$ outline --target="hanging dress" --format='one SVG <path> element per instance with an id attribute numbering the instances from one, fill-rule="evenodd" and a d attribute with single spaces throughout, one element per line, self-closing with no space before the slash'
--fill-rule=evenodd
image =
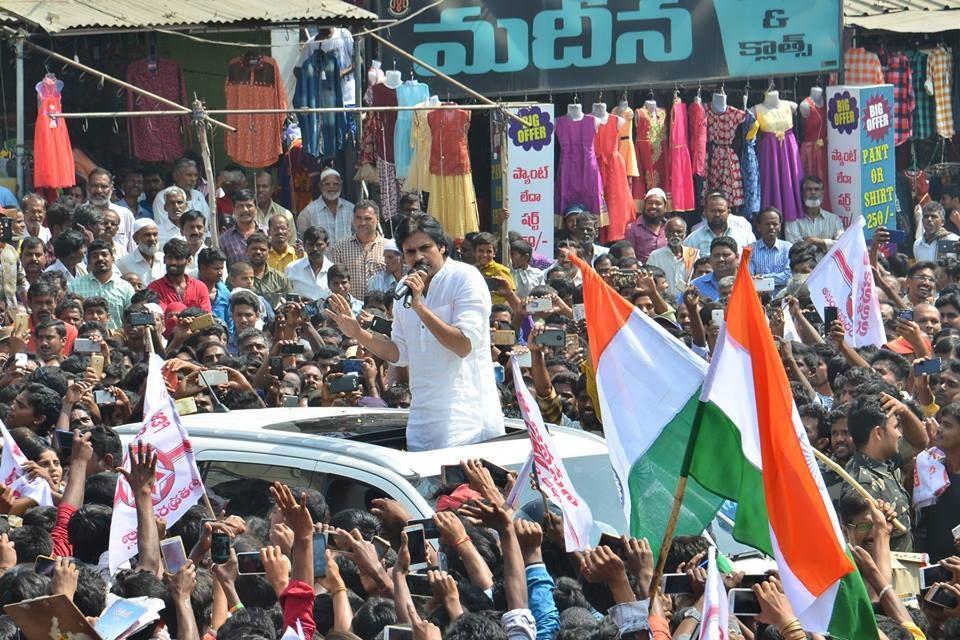
<path id="1" fill-rule="evenodd" d="M 635 146 L 633 140 L 633 132 L 634 110 L 629 107 L 625 102 L 613 109 L 612 113 L 621 117 L 625 120 L 619 131 L 619 151 L 624 161 L 628 183 L 632 186 L 633 183 L 640 175 Z"/>
<path id="2" fill-rule="evenodd" d="M 699 97 L 687 107 L 689 128 L 690 153 L 694 187 L 695 203 L 697 210 L 702 207 L 701 201 L 707 174 L 707 131 L 705 107 Z"/>
<path id="3" fill-rule="evenodd" d="M 430 154 L 430 164 L 428 212 L 440 222 L 447 234 L 456 240 L 464 238 L 467 233 L 479 230 L 479 217 L 467 144 L 467 137 L 471 116 L 470 111 L 458 110 L 434 110 L 427 116 L 432 138 Z"/>
<path id="4" fill-rule="evenodd" d="M 728 106 L 724 112 L 719 114 L 712 108 L 706 108 L 708 140 L 711 144 L 711 149 L 707 180 L 707 191 L 719 190 L 725 193 L 731 206 L 741 206 L 743 202 L 743 187 L 739 160 L 732 146 L 738 128 L 745 118 L 745 111 Z"/>
<path id="5" fill-rule="evenodd" d="M 403 187 L 404 192 L 426 192 L 429 188 L 429 171 L 431 152 L 431 135 L 430 128 L 427 118 L 430 112 L 426 110 L 418 110 L 413 114 L 411 137 L 412 153 Z M 428 102 L 424 101 L 416 106 L 427 106 Z"/>
<path id="6" fill-rule="evenodd" d="M 666 126 L 666 111 L 661 108 L 656 108 L 656 114 L 652 115 L 646 107 L 635 109 L 636 121 L 636 151 L 640 166 L 642 181 L 634 182 L 633 195 L 635 199 L 642 200 L 649 189 L 656 187 L 667 189 L 668 185 L 667 174 L 667 155 L 665 148 Z"/>
<path id="7" fill-rule="evenodd" d="M 413 111 L 402 111 L 398 113 L 394 136 L 395 162 L 397 179 L 402 180 L 407 177 L 413 150 L 412 145 Z M 408 81 L 401 84 L 396 90 L 398 106 L 413 106 L 427 100 L 429 96 L 429 88 L 425 83 L 414 81 Z"/>
<path id="8" fill-rule="evenodd" d="M 50 114 L 62 113 L 61 100 L 61 92 L 64 84 L 52 74 L 48 74 L 35 86 L 38 96 L 38 116 L 35 124 L 34 145 L 34 186 L 39 187 L 60 188 L 73 186 L 76 182 L 73 153 L 65 119 L 51 118 Z"/>
<path id="9" fill-rule="evenodd" d="M 230 60 L 225 85 L 226 109 L 231 110 L 264 109 L 276 109 L 285 110 L 287 106 L 287 96 L 278 64 L 273 58 L 257 55 L 237 56 Z M 273 165 L 283 153 L 282 143 L 286 113 L 235 113 L 226 115 L 226 123 L 237 130 L 224 132 L 224 148 L 227 155 L 235 162 L 245 167 L 258 168 Z"/>
<path id="10" fill-rule="evenodd" d="M 687 106 L 679 99 L 675 99 L 671 115 L 670 136 L 670 187 L 669 192 L 671 196 L 673 211 L 678 212 L 695 210 L 692 169 L 687 136 Z"/>
<path id="11" fill-rule="evenodd" d="M 761 103 L 754 106 L 760 128 L 759 157 L 761 193 L 761 208 L 772 206 L 777 207 L 783 214 L 786 223 L 804 216 L 800 192 L 800 186 L 803 175 L 798 148 L 793 128 L 793 110 L 790 103 L 782 102 L 777 108 L 769 109 Z"/>
<path id="12" fill-rule="evenodd" d="M 823 180 L 823 202 L 830 203 L 827 175 L 827 115 L 825 106 L 819 108 L 811 98 L 807 97 L 803 102 L 809 109 L 809 116 L 802 119 L 802 138 L 800 148 L 800 157 L 804 176 L 815 176 Z"/>
<path id="13" fill-rule="evenodd" d="M 744 125 L 745 134 L 743 150 L 741 158 L 741 169 L 743 180 L 744 201 L 742 211 L 742 215 L 752 221 L 760 210 L 760 195 L 759 168 L 756 150 L 756 138 L 759 128 L 755 116 L 747 110 Z"/>
<path id="14" fill-rule="evenodd" d="M 602 189 L 597 157 L 595 152 L 596 120 L 592 115 L 585 115 L 582 119 L 575 121 L 566 116 L 562 116 L 557 119 L 556 134 L 560 149 L 560 157 L 558 213 L 563 213 L 571 204 L 580 204 L 592 213 L 600 217 L 605 210 L 601 197 Z"/>
<path id="15" fill-rule="evenodd" d="M 625 164 L 619 149 L 619 132 L 622 130 L 617 116 L 609 115 L 607 121 L 599 126 L 595 138 L 595 151 L 602 184 L 604 198 L 607 208 L 609 224 L 601 229 L 601 241 L 607 243 L 622 240 L 625 236 L 625 228 L 635 217 L 634 205 L 628 185 Z"/>
<path id="16" fill-rule="evenodd" d="M 384 219 L 390 219 L 397 212 L 399 205 L 399 184 L 396 173 L 395 156 L 395 131 L 397 120 L 397 111 L 385 111 L 378 113 L 381 123 L 380 134 L 380 139 L 376 141 L 377 168 L 380 193 L 381 214 Z M 370 88 L 373 106 L 397 107 L 398 103 L 397 91 L 383 83 L 379 83 Z"/>

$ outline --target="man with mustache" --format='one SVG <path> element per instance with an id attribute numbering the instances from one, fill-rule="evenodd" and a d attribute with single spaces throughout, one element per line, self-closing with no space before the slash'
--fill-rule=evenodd
<path id="1" fill-rule="evenodd" d="M 109 209 L 116 212 L 120 218 L 120 224 L 114 237 L 115 242 L 125 246 L 128 251 L 132 250 L 132 240 L 134 216 L 130 210 L 119 204 L 112 202 L 113 189 L 113 175 L 104 168 L 97 167 L 90 172 L 87 183 L 87 202 L 101 209 Z"/>
<path id="2" fill-rule="evenodd" d="M 284 272 L 292 287 L 292 292 L 312 300 L 325 299 L 329 294 L 329 289 L 327 283 L 327 273 L 333 265 L 332 261 L 325 257 L 325 252 L 328 246 L 328 234 L 325 228 L 318 226 L 312 226 L 305 229 L 301 235 L 306 256 L 288 265 Z"/>
<path id="3" fill-rule="evenodd" d="M 88 273 L 77 278 L 68 285 L 68 290 L 85 298 L 100 297 L 107 301 L 109 320 L 107 328 L 111 330 L 121 329 L 123 322 L 122 317 L 124 308 L 130 305 L 134 290 L 131 285 L 114 272 L 114 259 L 112 243 L 102 239 L 92 241 L 87 251 L 87 263 Z"/>

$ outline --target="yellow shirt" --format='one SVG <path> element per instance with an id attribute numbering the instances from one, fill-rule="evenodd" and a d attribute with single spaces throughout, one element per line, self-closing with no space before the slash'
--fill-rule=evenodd
<path id="1" fill-rule="evenodd" d="M 268 266 L 282 273 L 285 271 L 286 266 L 298 259 L 294 247 L 288 244 L 284 253 L 277 253 L 271 245 L 268 252 L 267 261 Z"/>
<path id="2" fill-rule="evenodd" d="M 494 261 L 492 261 L 485 266 L 479 269 L 485 278 L 495 278 L 508 281 L 511 290 L 516 291 L 516 285 L 510 269 L 503 265 Z M 496 292 L 491 292 L 492 304 L 502 304 L 506 302 L 506 298 L 501 294 Z"/>

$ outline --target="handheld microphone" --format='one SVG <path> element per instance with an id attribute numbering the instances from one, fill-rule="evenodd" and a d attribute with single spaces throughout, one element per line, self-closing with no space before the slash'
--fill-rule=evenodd
<path id="1" fill-rule="evenodd" d="M 410 295 L 410 289 L 405 277 L 396 284 L 394 295 L 394 300 L 400 300 Z M 425 262 L 421 261 L 416 264 L 411 273 L 414 272 L 428 273 L 429 269 L 429 265 Z"/>

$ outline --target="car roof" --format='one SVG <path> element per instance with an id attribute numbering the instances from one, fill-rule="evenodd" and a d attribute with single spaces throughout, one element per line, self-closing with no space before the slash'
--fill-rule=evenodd
<path id="1" fill-rule="evenodd" d="M 439 474 L 440 465 L 453 464 L 468 458 L 484 458 L 502 466 L 516 467 L 523 464 L 531 450 L 523 422 L 515 419 L 506 419 L 507 434 L 488 441 L 443 449 L 418 452 L 406 452 L 404 433 L 408 416 L 408 410 L 349 407 L 290 407 L 239 410 L 223 413 L 207 413 L 182 416 L 182 422 L 192 440 L 217 441 L 225 444 L 231 441 L 257 441 L 272 445 L 283 445 L 361 459 L 385 467 L 402 476 L 431 476 Z M 561 457 L 575 457 L 608 453 L 603 438 L 580 430 L 550 425 L 549 429 Z M 133 423 L 116 428 L 126 441 L 140 430 L 141 423 Z"/>

